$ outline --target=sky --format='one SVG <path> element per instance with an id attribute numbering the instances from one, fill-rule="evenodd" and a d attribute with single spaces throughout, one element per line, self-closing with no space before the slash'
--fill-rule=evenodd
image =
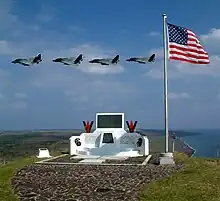
<path id="1" fill-rule="evenodd" d="M 192 65 L 178 61 L 168 61 L 168 97 L 169 127 L 173 129 L 219 128 L 220 110 L 220 23 L 218 19 L 219 13 L 220 1 L 192 1 L 186 0 L 178 3 L 174 0 L 166 1 L 127 0 L 126 2 L 113 0 L 109 1 L 95 0 L 91 1 L 81 0 L 52 1 L 34 0 L 30 1 L 22 0 L 0 0 L 0 125 L 0 129 L 58 129 L 83 128 L 82 120 L 95 120 L 96 112 L 125 112 L 125 120 L 138 120 L 138 127 L 153 129 L 164 129 L 163 80 L 163 39 L 162 35 L 163 25 L 162 13 L 166 13 L 168 22 L 188 28 L 195 32 L 208 53 L 211 61 L 209 65 Z M 55 57 L 74 57 L 82 53 L 86 58 L 79 67 L 71 67 L 51 62 Z M 26 58 L 34 56 L 39 53 L 43 54 L 43 62 L 32 68 L 26 68 L 21 65 L 10 63 L 14 58 Z M 120 63 L 115 66 L 105 67 L 88 63 L 88 59 L 97 58 L 113 57 L 120 53 Z M 125 59 L 134 56 L 149 56 L 153 53 L 157 53 L 155 63 L 143 65 L 125 62 Z"/>

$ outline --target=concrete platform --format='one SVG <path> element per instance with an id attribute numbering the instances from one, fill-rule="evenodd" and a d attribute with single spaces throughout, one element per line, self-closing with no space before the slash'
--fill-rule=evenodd
<path id="1" fill-rule="evenodd" d="M 106 159 L 111 160 L 125 160 L 130 157 L 125 156 L 121 156 L 107 155 L 102 156 L 92 155 L 76 155 L 78 156 L 74 156 L 69 159 L 101 159 L 108 160 Z"/>
<path id="2" fill-rule="evenodd" d="M 79 163 L 90 164 L 100 164 L 106 160 L 104 159 L 85 159 L 81 161 L 79 161 Z"/>
<path id="3" fill-rule="evenodd" d="M 69 159 L 97 159 L 101 157 L 97 155 L 76 155 L 78 156 L 74 156 Z"/>
<path id="4" fill-rule="evenodd" d="M 127 157 L 123 156 L 125 157 L 119 156 L 102 156 L 98 159 L 112 160 L 126 160 L 128 158 L 130 157 Z"/>

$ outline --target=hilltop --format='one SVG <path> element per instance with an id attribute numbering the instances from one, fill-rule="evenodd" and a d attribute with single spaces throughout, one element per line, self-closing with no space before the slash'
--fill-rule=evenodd
<path id="1" fill-rule="evenodd" d="M 8 161 L 8 160 L 12 160 L 19 157 L 28 156 L 36 156 L 39 148 L 45 147 L 49 149 L 51 153 L 56 152 L 68 152 L 69 148 L 69 138 L 73 135 L 78 135 L 85 131 L 77 129 L 69 130 L 41 130 L 27 131 L 29 130 L 21 131 L 6 131 L 0 134 L 0 159 Z M 164 131 L 160 130 L 136 129 L 143 134 L 148 136 L 150 143 L 150 152 L 152 153 L 159 152 L 163 152 L 165 149 L 165 142 Z M 179 152 L 185 152 L 184 148 L 184 143 L 181 139 L 177 139 L 175 146 L 175 149 Z M 175 131 L 176 135 L 180 137 L 186 135 L 198 135 L 198 133 L 193 133 L 181 131 Z M 171 151 L 172 149 L 172 144 L 171 139 L 169 145 Z"/>
<path id="2" fill-rule="evenodd" d="M 220 175 L 220 161 L 216 159 L 200 158 L 190 158 L 183 154 L 175 153 L 175 160 L 179 167 L 172 169 L 166 166 L 163 167 L 152 165 L 140 169 L 138 174 L 134 172 L 137 168 L 129 166 L 125 169 L 121 167 L 119 172 L 119 166 L 111 167 L 111 170 L 107 167 L 110 171 L 108 179 L 100 180 L 99 177 L 106 172 L 106 168 L 102 167 L 95 170 L 95 166 L 86 166 L 92 171 L 86 172 L 86 168 L 79 171 L 74 171 L 74 168 L 81 168 L 77 167 L 62 165 L 30 165 L 37 159 L 31 158 L 26 158 L 12 162 L 0 168 L 0 174 L 1 178 L 0 183 L 0 190 L 1 200 L 8 201 L 19 201 L 18 197 L 14 194 L 11 186 L 9 185 L 11 180 L 16 193 L 22 192 L 21 196 L 22 200 L 28 200 L 32 199 L 39 200 L 43 197 L 48 197 L 48 200 L 59 195 L 56 200 L 67 200 L 62 198 L 69 197 L 70 201 L 74 196 L 77 197 L 81 191 L 85 192 L 83 197 L 85 201 L 89 195 L 92 201 L 95 197 L 100 196 L 106 200 L 110 200 L 109 196 L 113 198 L 121 195 L 121 200 L 128 200 L 125 195 L 129 196 L 129 200 L 154 201 L 198 201 L 215 201 L 220 197 L 220 193 L 218 190 L 220 187 L 220 183 L 219 179 Z M 120 179 L 123 175 L 128 183 L 133 185 L 133 184 L 142 174 L 142 184 L 140 188 L 135 187 L 129 194 L 125 191 L 130 185 L 124 187 L 125 183 Z M 78 185 L 85 186 L 74 195 L 73 182 Z M 93 180 L 103 183 L 99 188 L 95 188 L 92 184 Z M 113 178 L 114 174 L 116 178 L 110 188 L 108 180 Z M 87 178 L 89 183 L 83 185 L 83 181 Z M 62 189 L 58 188 L 61 184 L 57 181 L 63 181 Z M 143 177 L 148 175 L 152 174 L 150 179 Z M 60 189 L 62 191 L 58 194 L 55 193 Z M 158 175 L 158 171 L 163 174 Z M 55 192 L 52 188 L 56 188 Z M 97 191 L 90 191 L 94 189 Z M 85 177 L 87 174 L 89 177 Z"/>
<path id="3" fill-rule="evenodd" d="M 134 196 L 133 200 L 137 200 L 137 196 L 143 201 L 169 200 L 187 201 L 200 199 L 200 201 L 215 200 L 219 195 L 217 190 L 220 186 L 218 181 L 220 169 L 220 164 L 219 160 L 213 159 L 204 159 L 190 158 L 183 154 L 175 153 L 175 160 L 178 166 L 173 168 L 163 167 L 156 165 L 155 161 L 158 156 L 156 153 L 164 151 L 164 133 L 160 130 L 156 130 L 141 129 L 140 131 L 148 136 L 150 143 L 150 151 L 153 155 L 146 167 L 138 168 L 128 166 L 120 167 L 119 169 L 112 165 L 97 169 L 87 166 L 91 171 L 87 172 L 86 168 L 80 170 L 84 175 L 77 174 L 75 175 L 74 171 L 70 174 L 70 166 L 63 165 L 63 166 L 58 165 L 32 164 L 38 160 L 34 157 L 38 147 L 47 147 L 52 151 L 52 155 L 60 154 L 59 152 L 68 148 L 69 144 L 69 137 L 73 135 L 78 135 L 77 131 L 66 131 L 61 133 L 57 131 L 50 132 L 46 131 L 26 133 L 8 133 L 1 136 L 1 149 L 4 151 L 2 157 L 8 159 L 8 164 L 4 165 L 0 168 L 0 175 L 2 179 L 0 183 L 0 193 L 3 197 L 5 201 L 18 201 L 17 197 L 12 194 L 12 190 L 9 182 L 12 180 L 13 188 L 17 194 L 23 193 L 23 200 L 27 200 L 25 196 L 31 196 L 37 199 L 37 195 L 43 193 L 44 185 L 42 189 L 33 187 L 43 184 L 50 188 L 50 179 L 64 182 L 62 175 L 68 176 L 69 180 L 73 181 L 84 178 L 85 174 L 90 176 L 89 183 L 93 178 L 93 174 L 97 174 L 97 179 L 105 172 L 109 169 L 109 179 L 114 175 L 120 180 L 114 179 L 112 181 L 118 182 L 118 190 L 110 190 L 115 187 L 108 187 L 108 180 L 106 180 L 105 185 L 97 189 L 96 196 L 100 196 L 100 192 L 105 198 L 109 193 L 117 197 L 119 192 L 123 197 L 127 194 L 122 188 L 129 188 L 124 186 L 128 181 L 128 185 L 131 181 L 139 183 L 138 177 L 142 178 L 141 186 L 133 189 L 129 195 Z M 32 190 L 37 192 L 30 193 L 28 187 L 25 187 L 27 182 L 24 178 L 27 178 L 29 183 L 33 186 Z M 40 174 L 44 175 L 46 170 L 48 176 L 47 180 L 43 181 L 44 177 L 38 175 L 38 180 L 34 179 L 34 174 L 35 176 Z M 176 149 L 180 148 L 185 143 L 180 140 L 176 142 Z M 193 133 L 179 131 L 184 135 L 193 135 Z M 121 175 L 128 180 L 121 183 Z M 205 183 L 212 187 L 210 188 L 204 188 Z M 63 198 L 68 194 L 62 193 Z M 79 183 L 76 185 L 83 185 L 83 183 Z M 65 192 L 70 192 L 67 188 Z M 55 172 L 56 177 L 52 176 Z M 178 137 L 178 131 L 175 131 Z M 64 184 L 68 187 L 70 184 Z M 91 196 L 94 194 L 91 190 Z M 73 192 L 67 195 L 73 195 Z M 84 189 L 87 193 L 89 190 Z M 28 173 L 28 177 L 24 176 Z M 76 178 L 72 177 L 74 174 Z M 136 185 L 134 182 L 132 185 Z M 151 175 L 148 179 L 149 174 Z M 91 185 L 90 190 L 92 189 Z"/>

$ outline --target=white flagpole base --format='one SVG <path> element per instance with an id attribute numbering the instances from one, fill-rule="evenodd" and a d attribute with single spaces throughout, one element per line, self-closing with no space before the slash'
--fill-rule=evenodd
<path id="1" fill-rule="evenodd" d="M 173 153 L 172 152 L 168 152 L 166 153 L 162 153 L 160 159 L 160 165 L 174 165 L 175 163 L 173 156 Z"/>

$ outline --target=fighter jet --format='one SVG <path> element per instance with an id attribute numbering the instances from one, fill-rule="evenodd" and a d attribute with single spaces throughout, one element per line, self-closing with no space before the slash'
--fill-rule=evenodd
<path id="1" fill-rule="evenodd" d="M 95 63 L 103 65 L 117 64 L 119 61 L 119 55 L 117 55 L 112 59 L 113 58 L 98 59 L 94 59 L 88 62 L 91 63 Z"/>
<path id="2" fill-rule="evenodd" d="M 66 57 L 62 58 L 57 58 L 52 61 L 54 62 L 59 62 L 65 65 L 73 65 L 80 64 L 83 60 L 83 56 L 81 53 L 78 57 L 74 57 L 64 58 Z"/>
<path id="3" fill-rule="evenodd" d="M 146 64 L 148 62 L 154 62 L 155 60 L 155 54 L 153 54 L 149 57 L 133 57 L 126 60 L 126 61 L 133 62 L 137 62 L 141 64 Z"/>
<path id="4" fill-rule="evenodd" d="M 11 62 L 15 64 L 16 64 L 18 63 L 25 66 L 30 66 L 34 64 L 38 64 L 42 61 L 42 57 L 41 54 L 39 54 L 35 57 L 25 59 L 21 59 L 20 57 L 20 59 L 16 59 Z"/>

